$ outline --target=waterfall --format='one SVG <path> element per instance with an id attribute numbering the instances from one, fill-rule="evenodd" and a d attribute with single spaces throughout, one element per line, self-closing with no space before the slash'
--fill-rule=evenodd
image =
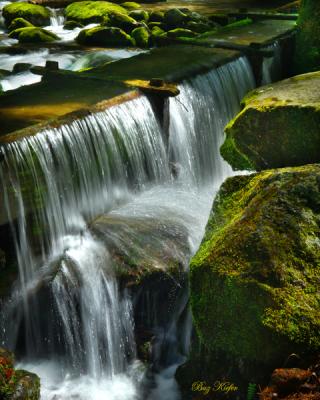
<path id="1" fill-rule="evenodd" d="M 282 69 L 282 61 L 281 46 L 278 40 L 271 45 L 266 47 L 265 50 L 273 51 L 273 55 L 270 57 L 264 57 L 262 65 L 262 80 L 261 85 L 266 85 L 280 80 L 283 78 L 281 73 Z"/>
<path id="2" fill-rule="evenodd" d="M 51 14 L 50 19 L 50 25 L 55 27 L 60 26 L 62 26 L 64 23 L 65 18 L 64 17 L 64 10 L 62 9 L 57 9 L 48 7 L 48 10 L 49 8 Z"/>
<path id="3" fill-rule="evenodd" d="M 223 139 L 223 127 L 238 110 L 240 100 L 254 85 L 250 66 L 244 57 L 180 84 L 180 95 L 170 100 L 169 109 L 170 116 L 169 141 L 165 139 L 148 99 L 143 96 L 55 128 L 43 130 L 37 134 L 3 146 L 4 160 L 0 166 L 0 177 L 4 190 L 5 205 L 12 227 L 19 267 L 19 285 L 2 311 L 2 343 L 12 349 L 16 349 L 24 359 L 23 367 L 38 372 L 42 378 L 42 396 L 44 400 L 77 398 L 99 400 L 105 396 L 112 400 L 131 400 L 144 398 L 139 385 L 145 373 L 136 355 L 134 314 L 141 305 L 142 318 L 136 320 L 152 330 L 155 336 L 154 347 L 158 358 L 156 385 L 148 398 L 157 400 L 164 384 L 171 390 L 168 400 L 176 395 L 173 375 L 177 364 L 182 362 L 187 354 L 191 328 L 191 319 L 187 309 L 187 286 L 168 278 L 176 294 L 174 307 L 167 298 L 162 305 L 172 312 L 160 317 L 155 290 L 148 290 L 133 297 L 129 290 L 120 290 L 115 271 L 117 262 L 113 257 L 114 249 L 129 256 L 132 250 L 136 257 L 156 269 L 165 270 L 167 258 L 180 263 L 186 272 L 189 260 L 201 241 L 214 194 L 225 177 L 233 173 L 218 152 Z"/>

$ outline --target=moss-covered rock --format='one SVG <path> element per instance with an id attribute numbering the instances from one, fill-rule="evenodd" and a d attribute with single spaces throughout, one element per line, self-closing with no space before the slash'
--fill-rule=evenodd
<path id="1" fill-rule="evenodd" d="M 23 18 L 15 18 L 11 23 L 8 28 L 9 32 L 10 32 L 17 29 L 27 27 L 35 27 L 31 23 Z"/>
<path id="2" fill-rule="evenodd" d="M 189 19 L 188 15 L 184 13 L 180 10 L 176 8 L 169 10 L 165 12 L 164 17 L 164 21 L 166 25 L 170 28 L 174 28 L 183 27 L 184 25 Z"/>
<path id="3" fill-rule="evenodd" d="M 143 10 L 134 10 L 129 13 L 129 15 L 130 17 L 137 21 L 143 21 L 148 22 L 149 18 L 149 13 L 147 11 Z"/>
<path id="4" fill-rule="evenodd" d="M 67 20 L 71 20 L 79 22 L 84 25 L 92 23 L 107 23 L 109 20 L 109 15 L 114 12 L 125 14 L 127 14 L 127 10 L 119 5 L 110 2 L 104 1 L 82 1 L 73 3 L 67 6 L 65 10 L 65 15 Z"/>
<path id="5" fill-rule="evenodd" d="M 201 22 L 189 21 L 186 26 L 186 28 L 194 32 L 199 33 L 203 33 L 211 30 L 212 28 L 212 26 L 206 23 Z"/>
<path id="6" fill-rule="evenodd" d="M 54 41 L 59 40 L 59 37 L 53 33 L 44 29 L 37 27 L 28 27 L 24 28 L 20 28 L 13 31 L 8 35 L 10 36 L 8 37 L 17 39 L 22 43 L 41 43 L 50 42 Z"/>
<path id="7" fill-rule="evenodd" d="M 141 27 L 134 29 L 131 34 L 135 41 L 137 46 L 142 48 L 146 48 L 150 46 L 150 40 L 151 36 L 148 30 L 144 27 Z"/>
<path id="8" fill-rule="evenodd" d="M 292 352 L 303 355 L 320 350 L 320 283 L 319 276 L 320 252 L 320 164 L 300 167 L 266 171 L 256 174 L 229 178 L 222 186 L 215 200 L 202 244 L 191 262 L 190 271 L 191 304 L 195 326 L 212 372 L 220 371 L 223 364 L 229 380 L 238 374 L 248 381 L 253 382 L 269 375 L 275 367 L 281 365 Z"/>
<path id="9" fill-rule="evenodd" d="M 40 400 L 40 380 L 37 375 L 23 370 L 14 370 L 14 354 L 0 347 L 0 398 L 4 400 Z"/>
<path id="10" fill-rule="evenodd" d="M 121 3 L 121 6 L 129 11 L 138 10 L 139 10 L 143 7 L 141 5 L 135 2 L 123 2 L 125 3 Z"/>
<path id="11" fill-rule="evenodd" d="M 244 109 L 226 127 L 226 140 L 222 146 L 221 153 L 234 169 L 247 169 L 258 170 L 281 167 L 302 165 L 320 161 L 320 72 L 317 72 L 298 76 L 258 89 L 248 94 L 243 101 Z"/>
<path id="12" fill-rule="evenodd" d="M 177 28 L 167 32 L 167 37 L 169 38 L 173 38 L 173 39 L 181 37 L 187 37 L 191 38 L 196 36 L 196 33 L 195 33 L 188 29 L 178 28 Z"/>
<path id="13" fill-rule="evenodd" d="M 44 7 L 39 5 L 30 4 L 26 2 L 16 2 L 6 5 L 3 9 L 3 16 L 5 20 L 7 26 L 9 26 L 14 19 L 19 18 L 23 18 L 31 23 L 36 26 L 45 26 L 50 24 L 50 11 Z"/>
<path id="14" fill-rule="evenodd" d="M 99 26 L 89 29 L 85 29 L 81 31 L 76 39 L 78 43 L 85 45 L 107 46 L 114 47 L 123 47 L 134 46 L 135 42 L 133 38 L 125 32 L 119 28 Z"/>
<path id="15" fill-rule="evenodd" d="M 68 22 L 67 20 L 63 27 L 66 30 L 72 30 L 76 28 L 83 28 L 84 26 L 84 25 L 77 21 L 75 21 L 69 20 Z"/>
<path id="16" fill-rule="evenodd" d="M 296 73 L 303 73 L 318 70 L 320 69 L 320 2 L 317 0 L 302 0 L 300 6 L 298 22 L 298 31 L 296 39 L 296 46 L 294 66 Z"/>
<path id="17" fill-rule="evenodd" d="M 164 12 L 154 10 L 156 11 L 152 11 L 149 16 L 149 22 L 163 22 L 164 20 Z"/>
<path id="18" fill-rule="evenodd" d="M 139 26 L 139 23 L 134 19 L 128 15 L 123 13 L 115 12 L 113 12 L 109 14 L 109 16 L 110 20 L 109 25 L 113 27 L 117 27 L 123 30 L 128 33 L 132 32 L 131 31 Z"/>

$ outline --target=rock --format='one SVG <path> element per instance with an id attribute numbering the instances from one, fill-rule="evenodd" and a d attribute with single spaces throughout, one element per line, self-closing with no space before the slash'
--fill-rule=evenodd
<path id="1" fill-rule="evenodd" d="M 187 37 L 195 37 L 196 35 L 197 34 L 188 29 L 178 28 L 174 29 L 167 32 L 167 36 L 168 38 L 172 38 Z"/>
<path id="2" fill-rule="evenodd" d="M 195 326 L 203 349 L 199 362 L 211 377 L 228 376 L 228 379 L 241 379 L 247 382 L 262 382 L 278 365 L 282 365 L 291 353 L 309 355 L 315 354 L 320 349 L 320 280 L 318 274 L 320 259 L 320 164 L 300 167 L 266 171 L 251 175 L 229 178 L 222 186 L 214 202 L 212 211 L 201 246 L 191 261 L 190 276 L 191 303 Z M 189 365 L 196 365 L 191 357 Z"/>
<path id="3" fill-rule="evenodd" d="M 132 37 L 135 41 L 137 46 L 143 48 L 148 48 L 150 45 L 150 36 L 151 38 L 149 31 L 144 27 L 140 27 L 135 29 L 134 29 L 131 34 Z"/>
<path id="4" fill-rule="evenodd" d="M 58 36 L 51 32 L 41 28 L 35 27 L 27 27 L 25 28 L 20 28 L 13 31 L 8 35 L 10 36 L 8 37 L 17 39 L 22 43 L 42 43 L 55 41 L 60 39 Z"/>
<path id="5" fill-rule="evenodd" d="M 320 71 L 294 77 L 256 90 L 248 94 L 243 101 L 244 109 L 226 126 L 226 140 L 222 146 L 221 151 L 222 156 L 231 164 L 234 169 L 241 169 L 262 170 L 262 169 L 301 165 L 320 162 Z"/>
<path id="6" fill-rule="evenodd" d="M 128 33 L 132 32 L 131 31 L 139 26 L 139 23 L 136 21 L 131 17 L 125 14 L 116 12 L 114 12 L 109 14 L 110 21 L 109 24 L 110 26 L 119 28 L 123 30 Z"/>
<path id="7" fill-rule="evenodd" d="M 42 6 L 38 5 L 30 4 L 26 2 L 16 2 L 6 5 L 3 9 L 3 16 L 5 20 L 7 26 L 9 26 L 14 19 L 18 18 L 22 18 L 36 26 L 45 26 L 50 24 L 50 14 L 49 10 Z"/>
<path id="8" fill-rule="evenodd" d="M 194 32 L 199 33 L 203 33 L 211 30 L 213 28 L 208 24 L 200 22 L 190 21 L 189 21 L 186 26 L 187 28 L 188 29 Z"/>
<path id="9" fill-rule="evenodd" d="M 129 13 L 129 15 L 130 17 L 137 21 L 143 21 L 148 22 L 149 18 L 149 15 L 147 11 L 141 10 L 134 10 Z"/>
<path id="10" fill-rule="evenodd" d="M 163 22 L 164 18 L 164 13 L 161 11 L 152 11 L 149 16 L 149 22 Z"/>
<path id="11" fill-rule="evenodd" d="M 78 43 L 85 45 L 110 46 L 111 47 L 126 47 L 135 45 L 135 41 L 125 32 L 119 28 L 99 26 L 89 29 L 85 29 L 81 31 L 76 39 Z"/>
<path id="12" fill-rule="evenodd" d="M 135 2 L 125 2 L 121 4 L 122 7 L 130 11 L 136 10 L 140 10 L 142 7 L 141 5 Z"/>
<path id="13" fill-rule="evenodd" d="M 17 63 L 13 66 L 12 73 L 15 74 L 27 71 L 32 67 L 32 64 L 30 63 Z"/>
<path id="14" fill-rule="evenodd" d="M 27 27 L 34 27 L 32 24 L 23 18 L 15 18 L 11 23 L 9 27 L 8 28 L 9 32 L 10 32 L 16 29 Z"/>
<path id="15" fill-rule="evenodd" d="M 302 73 L 319 70 L 320 68 L 320 4 L 318 0 L 302 0 L 299 12 L 299 16 L 297 24 L 298 26 L 298 30 L 296 38 L 296 45 L 294 61 L 294 65 L 295 73 Z"/>
<path id="16" fill-rule="evenodd" d="M 178 9 L 174 8 L 169 10 L 165 12 L 164 17 L 164 21 L 166 25 L 170 28 L 177 28 L 183 26 L 189 19 L 189 17 L 184 13 Z"/>
<path id="17" fill-rule="evenodd" d="M 5 349 L 0 347 L 0 398 L 6 400 L 40 400 L 40 380 L 38 376 L 27 371 L 14 369 L 14 354 Z"/>
<path id="18" fill-rule="evenodd" d="M 72 3 L 66 7 L 65 12 L 66 19 L 80 22 L 83 26 L 91 23 L 109 23 L 109 15 L 114 12 L 125 14 L 127 14 L 127 10 L 119 5 L 110 2 L 104 1 L 82 1 L 78 2 Z"/>
<path id="19" fill-rule="evenodd" d="M 76 28 L 82 28 L 85 26 L 79 22 L 70 20 L 66 22 L 63 28 L 66 30 L 72 30 Z"/>
<path id="20" fill-rule="evenodd" d="M 151 32 L 151 37 L 152 35 L 153 39 L 155 39 L 160 36 L 164 34 L 165 32 L 164 30 L 157 26 L 153 26 Z"/>

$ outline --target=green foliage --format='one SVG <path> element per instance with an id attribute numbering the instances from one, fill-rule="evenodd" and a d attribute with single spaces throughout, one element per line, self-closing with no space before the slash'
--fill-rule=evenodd
<path id="1" fill-rule="evenodd" d="M 245 400 L 254 400 L 256 396 L 257 389 L 257 385 L 252 383 L 249 383 L 248 386 L 247 395 L 247 399 Z"/>

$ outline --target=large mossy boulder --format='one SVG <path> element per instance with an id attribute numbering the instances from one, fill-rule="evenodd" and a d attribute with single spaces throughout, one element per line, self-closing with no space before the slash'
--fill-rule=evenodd
<path id="1" fill-rule="evenodd" d="M 260 173 L 230 178 L 223 184 L 215 200 L 202 244 L 191 262 L 190 272 L 191 305 L 195 325 L 202 348 L 202 356 L 198 365 L 200 377 L 189 377 L 204 379 L 201 373 L 214 377 L 228 376 L 228 380 L 240 378 L 247 382 L 261 383 L 275 367 L 281 366 L 292 352 L 301 356 L 313 353 L 320 350 L 320 282 L 319 278 L 320 258 L 320 164 L 266 171 Z M 197 363 L 190 359 L 191 369 Z"/>
<path id="2" fill-rule="evenodd" d="M 320 4 L 319 0 L 302 0 L 299 11 L 298 26 L 298 30 L 296 38 L 296 46 L 294 62 L 294 68 L 296 73 L 303 73 L 318 70 L 320 70 Z"/>
<path id="3" fill-rule="evenodd" d="M 81 23 L 82 25 L 86 25 L 92 23 L 109 23 L 109 15 L 114 12 L 123 14 L 127 14 L 127 10 L 119 5 L 110 2 L 104 1 L 82 1 L 73 3 L 72 3 L 66 7 L 65 11 L 65 15 L 68 20 L 76 21 Z"/>
<path id="4" fill-rule="evenodd" d="M 22 18 L 28 21 L 32 24 L 36 26 L 45 26 L 50 24 L 50 11 L 44 7 L 39 5 L 30 4 L 26 2 L 15 2 L 7 5 L 3 8 L 3 16 L 5 20 L 7 26 L 9 26 L 14 19 L 18 18 Z"/>
<path id="5" fill-rule="evenodd" d="M 12 38 L 18 39 L 20 43 L 45 43 L 59 40 L 59 37 L 52 32 L 49 31 L 38 27 L 27 27 L 23 28 L 20 28 L 13 31 L 9 34 L 9 37 Z"/>
<path id="6" fill-rule="evenodd" d="M 79 34 L 76 39 L 78 43 L 84 45 L 88 45 L 116 47 L 127 47 L 134 46 L 135 42 L 133 38 L 125 32 L 119 28 L 99 26 L 94 28 L 86 29 L 82 30 Z"/>
<path id="7" fill-rule="evenodd" d="M 226 126 L 226 140 L 222 146 L 221 151 L 222 156 L 229 162 L 234 169 L 264 170 L 263 169 L 302 165 L 310 163 L 320 162 L 320 72 L 316 72 L 297 76 L 271 85 L 260 88 L 248 94 L 243 101 L 243 110 Z"/>

